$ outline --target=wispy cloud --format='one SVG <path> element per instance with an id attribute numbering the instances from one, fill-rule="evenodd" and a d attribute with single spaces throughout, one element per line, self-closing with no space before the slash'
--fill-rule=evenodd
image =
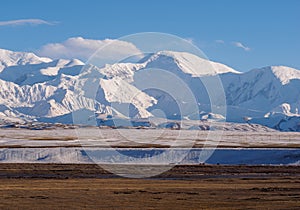
<path id="1" fill-rule="evenodd" d="M 20 19 L 16 20 L 12 20 L 4 21 L 0 21 L 0 26 L 9 26 L 26 25 L 53 25 L 57 23 L 55 22 L 51 22 L 40 19 Z"/>
<path id="2" fill-rule="evenodd" d="M 221 44 L 225 44 L 225 41 L 223 40 L 215 40 L 216 43 Z"/>
<path id="3" fill-rule="evenodd" d="M 194 39 L 192 38 L 185 38 L 185 40 L 191 44 L 194 44 Z"/>
<path id="4" fill-rule="evenodd" d="M 240 42 L 232 42 L 233 45 L 239 48 L 241 48 L 246 51 L 250 51 L 252 49 L 250 47 L 246 46 Z"/>

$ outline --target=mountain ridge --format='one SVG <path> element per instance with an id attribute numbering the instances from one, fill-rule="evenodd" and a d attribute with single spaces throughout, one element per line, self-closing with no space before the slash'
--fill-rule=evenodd
<path id="1" fill-rule="evenodd" d="M 39 57 L 33 53 L 23 52 L 15 52 L 10 50 L 2 49 L 0 47 L 0 72 L 5 68 L 10 66 L 23 65 L 30 63 L 32 64 L 36 64 L 44 62 L 51 62 L 52 60 L 52 59 L 44 57 Z"/>
<path id="2" fill-rule="evenodd" d="M 127 62 L 107 65 L 99 67 L 84 63 L 77 59 L 69 60 L 62 59 L 54 60 L 46 58 L 40 58 L 32 53 L 20 53 L 0 49 L 0 83 L 1 87 L 0 96 L 0 118 L 7 119 L 21 119 L 25 121 L 38 121 L 42 119 L 55 119 L 79 110 L 88 110 L 92 113 L 98 113 L 96 118 L 105 121 L 109 115 L 118 118 L 126 116 L 133 119 L 155 117 L 155 109 L 161 109 L 168 115 L 164 116 L 169 119 L 194 119 L 196 114 L 200 120 L 222 120 L 226 117 L 228 122 L 243 123 L 247 117 L 247 123 L 255 123 L 280 130 L 295 131 L 300 131 L 300 116 L 298 112 L 300 108 L 300 101 L 297 97 L 300 93 L 300 71 L 291 67 L 281 66 L 272 66 L 251 70 L 245 73 L 239 72 L 223 64 L 212 62 L 188 53 L 182 52 L 161 51 L 146 57 L 143 62 L 131 63 Z M 148 69 L 160 69 L 171 73 L 185 81 L 194 94 L 196 100 L 199 105 L 199 113 L 179 113 L 171 98 L 163 93 L 141 90 L 135 86 L 136 74 Z M 201 79 L 219 77 L 225 92 L 227 104 L 227 116 L 220 116 L 219 113 L 212 113 L 205 87 L 199 83 Z M 185 107 L 187 102 L 182 99 L 176 103 Z"/>

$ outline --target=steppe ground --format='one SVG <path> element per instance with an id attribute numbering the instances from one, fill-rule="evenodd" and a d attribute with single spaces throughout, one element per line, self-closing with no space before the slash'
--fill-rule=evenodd
<path id="1" fill-rule="evenodd" d="M 96 165 L 74 164 L 70 165 L 56 164 L 0 164 L 0 209 L 298 209 L 300 205 L 300 167 L 296 166 L 244 166 L 196 165 L 178 166 L 154 178 L 136 179 L 122 178 L 105 171 Z"/>

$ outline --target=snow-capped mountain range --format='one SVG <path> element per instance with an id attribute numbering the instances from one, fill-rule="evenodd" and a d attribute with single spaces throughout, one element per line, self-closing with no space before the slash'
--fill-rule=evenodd
<path id="1" fill-rule="evenodd" d="M 271 66 L 242 73 L 222 64 L 206 60 L 195 55 L 183 52 L 160 51 L 154 54 L 147 55 L 138 62 L 134 63 L 123 62 L 99 67 L 89 64 L 85 64 L 79 60 L 67 60 L 63 59 L 55 60 L 39 57 L 32 53 L 16 52 L 0 49 L 0 120 L 5 121 L 32 121 L 51 122 L 72 123 L 72 116 L 77 113 L 94 116 L 103 123 L 112 119 L 145 119 L 153 117 L 161 117 L 156 110 L 162 110 L 166 118 L 175 120 L 180 119 L 191 120 L 199 118 L 205 120 L 209 119 L 218 121 L 226 118 L 218 113 L 212 113 L 211 106 L 207 92 L 201 81 L 218 77 L 222 83 L 226 98 L 227 121 L 239 123 L 243 122 L 254 123 L 285 131 L 300 131 L 300 115 L 298 111 L 300 107 L 300 70 L 282 66 Z M 193 113 L 189 107 L 188 103 L 183 96 L 182 100 L 176 101 L 167 93 L 153 89 L 145 90 L 136 85 L 136 77 L 139 73 L 151 69 L 162 69 L 173 74 L 184 81 L 193 94 L 199 109 L 199 113 Z M 178 106 L 187 107 L 184 111 L 180 112 Z M 144 80 L 151 83 L 151 77 Z M 172 84 L 172 81 L 165 81 L 166 84 Z M 84 123 L 80 120 L 73 123 Z"/>

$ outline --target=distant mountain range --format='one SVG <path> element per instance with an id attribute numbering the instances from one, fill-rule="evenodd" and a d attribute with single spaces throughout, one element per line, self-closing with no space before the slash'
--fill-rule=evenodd
<path id="1" fill-rule="evenodd" d="M 161 51 L 154 54 L 147 55 L 138 62 L 132 63 L 126 62 L 98 67 L 90 64 L 86 65 L 78 59 L 73 60 L 42 58 L 32 53 L 16 52 L 0 49 L 0 120 L 5 121 L 28 121 L 74 123 L 83 123 L 89 119 L 79 120 L 80 116 L 73 122 L 72 117 L 79 113 L 95 117 L 99 123 L 111 123 L 112 120 L 161 118 L 161 114 L 155 111 L 159 109 L 163 111 L 166 118 L 172 120 L 177 120 L 181 119 L 192 120 L 199 118 L 203 120 L 222 121 L 226 118 L 227 122 L 257 124 L 284 131 L 300 131 L 300 115 L 298 111 L 300 107 L 300 71 L 289 67 L 281 66 L 271 66 L 253 70 L 243 73 L 237 71 L 225 65 L 207 60 L 188 53 L 182 52 Z M 189 101 L 185 101 L 184 97 L 179 101 L 174 101 L 168 93 L 152 89 L 144 90 L 139 88 L 135 85 L 137 72 L 148 71 L 148 69 L 162 69 L 175 75 L 183 80 L 195 97 L 200 112 L 196 113 L 189 109 L 180 112 L 178 106 L 189 107 Z M 212 112 L 210 99 L 204 84 L 206 80 L 220 78 L 226 98 L 226 116 Z M 172 81 L 166 80 L 165 83 L 172 85 Z M 124 111 L 123 105 L 129 109 Z M 217 103 L 212 106 L 219 107 Z"/>

